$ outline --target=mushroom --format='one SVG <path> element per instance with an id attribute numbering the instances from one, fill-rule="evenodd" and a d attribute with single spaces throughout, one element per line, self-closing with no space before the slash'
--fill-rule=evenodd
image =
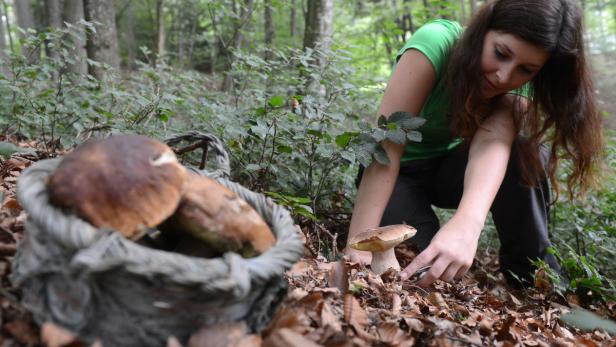
<path id="1" fill-rule="evenodd" d="M 143 235 L 147 229 L 157 225 L 169 217 L 175 210 L 178 205 L 187 173 L 170 148 L 161 142 L 140 135 L 116 135 L 103 139 L 89 140 L 64 157 L 48 181 L 49 200 L 52 204 L 70 211 L 97 227 L 107 227 L 116 230 L 129 239 L 136 239 Z"/>
<path id="2" fill-rule="evenodd" d="M 271 230 L 267 224 L 255 210 L 235 193 L 212 179 L 196 174 L 189 173 L 180 203 L 175 213 L 158 228 L 166 235 L 178 239 L 186 245 L 186 235 L 204 242 L 213 253 L 236 252 L 246 257 L 250 257 L 261 254 L 274 245 L 276 240 Z M 191 255 L 197 255 L 194 250 L 190 250 Z"/>
<path id="3" fill-rule="evenodd" d="M 372 256 L 371 267 L 374 272 L 381 275 L 390 268 L 394 268 L 396 271 L 400 271 L 400 266 L 395 256 L 394 247 L 404 241 L 410 238 L 416 234 L 416 229 L 408 225 L 400 224 L 381 227 L 367 230 L 353 237 L 349 242 L 349 246 L 354 249 L 372 252 Z"/>

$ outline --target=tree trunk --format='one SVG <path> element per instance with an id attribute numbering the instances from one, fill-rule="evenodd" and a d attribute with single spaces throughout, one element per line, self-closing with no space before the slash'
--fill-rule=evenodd
<path id="1" fill-rule="evenodd" d="M 272 16 L 272 0 L 265 0 L 264 7 L 264 26 L 265 36 L 264 40 L 265 46 L 265 54 L 264 58 L 266 62 L 272 59 L 272 53 L 271 49 L 274 47 L 275 31 Z"/>
<path id="2" fill-rule="evenodd" d="M 5 38 L 5 34 L 3 16 L 3 8 L 0 7 L 0 59 L 4 60 L 6 58 L 6 54 L 5 51 L 7 47 Z M 2 67 L 6 66 L 2 63 Z"/>
<path id="3" fill-rule="evenodd" d="M 10 27 L 10 25 L 8 13 L 8 7 L 5 1 L 6 0 L 0 0 L 1 5 L 2 3 L 2 8 L 3 12 L 8 15 L 4 16 L 6 22 L 2 25 L 6 25 L 6 31 L 8 39 L 10 51 L 15 54 L 14 49 L 14 48 Z M 1 21 L 2 17 L 0 17 L 0 22 L 3 22 Z"/>
<path id="4" fill-rule="evenodd" d="M 135 11 L 133 1 L 129 1 L 127 5 L 126 12 L 126 19 L 122 22 L 124 22 L 123 28 L 126 47 L 127 57 L 126 65 L 130 70 L 134 70 L 136 67 L 136 61 L 137 57 L 136 50 L 137 46 L 135 34 Z"/>
<path id="5" fill-rule="evenodd" d="M 74 63 L 69 65 L 69 71 L 81 74 L 86 74 L 88 71 L 86 57 L 87 59 L 85 33 L 80 25 L 81 30 L 80 37 L 75 39 L 73 43 L 75 47 L 71 50 L 71 54 L 75 59 Z M 63 20 L 68 23 L 75 24 L 84 19 L 84 13 L 83 0 L 63 0 L 64 4 L 63 9 Z"/>
<path id="6" fill-rule="evenodd" d="M 309 48 L 314 49 L 318 49 L 325 54 L 329 53 L 330 49 L 333 32 L 333 19 L 334 9 L 333 0 L 308 0 L 307 9 L 305 16 L 305 29 L 303 46 L 305 50 Z M 306 88 L 306 93 L 315 92 L 322 96 L 326 95 L 326 90 L 320 85 L 318 80 L 308 77 Z M 318 65 L 323 69 L 325 64 L 323 55 L 319 55 Z"/>
<path id="7" fill-rule="evenodd" d="M 245 27 L 249 27 L 252 18 L 253 6 L 254 0 L 243 0 L 243 5 L 239 11 L 239 19 L 235 20 L 233 35 L 228 42 L 221 42 L 222 52 L 226 61 L 225 69 L 228 73 L 231 70 L 233 62 L 233 56 L 230 47 L 233 47 L 234 50 L 238 50 L 244 47 L 245 41 L 243 31 Z M 223 81 L 221 88 L 222 91 L 230 91 L 233 86 L 233 79 L 231 75 L 227 73 Z"/>
<path id="8" fill-rule="evenodd" d="M 466 9 L 465 0 L 460 0 L 460 22 L 463 24 L 467 23 L 466 22 Z"/>
<path id="9" fill-rule="evenodd" d="M 84 5 L 86 21 L 98 21 L 101 25 L 97 27 L 97 32 L 88 34 L 87 49 L 88 58 L 98 62 L 107 64 L 114 68 L 119 68 L 118 44 L 116 27 L 115 22 L 115 12 L 113 4 L 113 0 L 84 0 Z M 88 72 L 97 79 L 102 79 L 105 74 L 103 67 L 91 65 Z"/>
<path id="10" fill-rule="evenodd" d="M 165 27 L 164 4 L 164 0 L 157 0 L 157 7 L 156 11 L 157 21 L 157 52 L 158 56 L 156 60 L 163 59 L 165 52 Z"/>
<path id="11" fill-rule="evenodd" d="M 63 25 L 62 10 L 62 0 L 45 0 L 45 10 L 46 14 L 47 26 L 57 30 L 62 29 Z M 58 50 L 61 47 L 50 47 L 47 41 L 45 48 L 48 56 L 54 59 L 58 59 L 59 55 Z"/>
<path id="12" fill-rule="evenodd" d="M 290 17 L 290 35 L 291 37 L 295 37 L 296 33 L 296 13 L 295 0 L 291 0 Z"/>
<path id="13" fill-rule="evenodd" d="M 24 31 L 26 31 L 29 29 L 35 29 L 33 10 L 29 0 L 19 0 L 14 2 L 14 6 L 17 23 L 18 27 Z M 37 61 L 40 53 L 40 49 L 36 48 L 32 49 L 23 49 L 22 53 L 26 58 L 29 63 Z M 27 34 L 21 33 L 18 35 L 23 39 Z"/>
<path id="14" fill-rule="evenodd" d="M 477 9 L 477 1 L 475 0 L 470 0 L 471 14 L 471 16 L 476 13 Z"/>
<path id="15" fill-rule="evenodd" d="M 304 40 L 304 49 L 309 48 L 320 48 L 324 51 L 328 51 L 330 47 L 333 30 L 333 0 L 308 0 L 308 6 L 306 14 Z"/>

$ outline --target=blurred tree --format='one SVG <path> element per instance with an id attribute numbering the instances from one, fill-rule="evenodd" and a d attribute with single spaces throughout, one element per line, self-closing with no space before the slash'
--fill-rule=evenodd
<path id="1" fill-rule="evenodd" d="M 115 20 L 115 8 L 112 0 L 84 0 L 84 8 L 86 20 L 99 23 L 96 27 L 96 33 L 90 32 L 87 39 L 87 52 L 88 58 L 97 62 L 107 64 L 113 68 L 119 68 L 119 61 L 117 35 Z M 102 79 L 105 73 L 103 67 L 97 64 L 91 64 L 89 67 L 89 73 L 97 79 Z"/>

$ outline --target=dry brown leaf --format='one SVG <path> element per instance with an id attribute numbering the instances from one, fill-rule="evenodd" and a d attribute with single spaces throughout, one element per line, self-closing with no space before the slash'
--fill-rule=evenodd
<path id="1" fill-rule="evenodd" d="M 200 329 L 191 336 L 188 342 L 188 347 L 229 347 L 234 346 L 247 335 L 247 328 L 244 322 L 238 323 L 224 323 L 206 326 Z"/>
<path id="2" fill-rule="evenodd" d="M 42 325 L 41 330 L 41 341 L 48 347 L 55 347 L 76 346 L 77 338 L 74 334 L 67 330 L 51 322 L 47 322 Z"/>
<path id="3" fill-rule="evenodd" d="M 337 288 L 342 295 L 346 294 L 349 288 L 348 273 L 344 259 L 342 259 L 335 262 L 333 262 L 328 274 L 328 285 L 331 287 Z"/>
<path id="4" fill-rule="evenodd" d="M 311 269 L 311 267 L 307 262 L 302 260 L 303 261 L 299 261 L 296 263 L 287 271 L 287 275 L 290 277 L 295 277 L 293 276 L 301 277 Z"/>
<path id="5" fill-rule="evenodd" d="M 400 314 L 402 303 L 402 301 L 399 294 L 394 292 L 394 293 L 390 294 L 392 295 L 391 314 L 396 315 Z"/>
<path id="6" fill-rule="evenodd" d="M 459 333 L 458 332 L 458 336 L 463 340 L 471 344 L 477 345 L 479 346 L 484 345 L 484 344 L 480 335 L 478 331 L 473 331 L 470 335 Z"/>
<path id="7" fill-rule="evenodd" d="M 379 325 L 377 329 L 377 333 L 380 341 L 390 345 L 397 345 L 401 343 L 406 337 L 406 333 L 400 329 L 397 323 L 390 322 L 386 322 Z"/>
<path id="8" fill-rule="evenodd" d="M 433 292 L 429 293 L 428 298 L 429 302 L 440 310 L 448 310 L 449 308 L 447 304 L 440 293 L 438 292 Z"/>
<path id="9" fill-rule="evenodd" d="M 420 333 L 424 332 L 425 328 L 425 326 L 423 322 L 419 319 L 414 317 L 410 317 L 404 316 L 402 318 L 412 331 L 415 331 Z"/>
<path id="10" fill-rule="evenodd" d="M 1 207 L 4 208 L 19 210 L 22 210 L 21 206 L 15 198 L 7 198 L 4 202 Z"/>
<path id="11" fill-rule="evenodd" d="M 344 297 L 344 319 L 348 324 L 353 326 L 357 329 L 363 330 L 367 326 L 369 322 L 367 314 L 363 308 L 360 305 L 356 298 L 351 294 L 346 294 Z"/>
<path id="12" fill-rule="evenodd" d="M 181 343 L 179 341 L 175 336 L 170 336 L 167 340 L 166 347 L 183 347 Z"/>
<path id="13" fill-rule="evenodd" d="M 323 346 L 308 339 L 302 335 L 290 329 L 284 328 L 275 331 L 264 340 L 262 346 L 265 347 L 318 347 Z"/>
<path id="14" fill-rule="evenodd" d="M 332 311 L 329 305 L 324 301 L 321 311 L 321 327 L 327 327 L 331 328 L 334 332 L 338 332 L 342 331 L 342 327 L 338 318 Z"/>
<path id="15" fill-rule="evenodd" d="M 11 322 L 4 324 L 3 329 L 9 333 L 18 341 L 23 344 L 32 345 L 39 345 L 39 335 L 34 326 L 30 325 L 26 320 L 16 320 Z"/>

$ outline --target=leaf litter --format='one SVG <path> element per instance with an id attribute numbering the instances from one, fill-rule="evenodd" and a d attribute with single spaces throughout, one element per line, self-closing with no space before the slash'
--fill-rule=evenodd
<path id="1" fill-rule="evenodd" d="M 314 257 L 307 251 L 306 256 L 285 273 L 289 286 L 288 294 L 266 329 L 259 335 L 249 334 L 243 323 L 210 326 L 197 330 L 187 342 L 188 347 L 220 346 L 243 347 L 311 347 L 315 346 L 338 347 L 390 346 L 395 347 L 415 346 L 616 346 L 616 339 L 605 330 L 580 330 L 558 318 L 578 307 L 580 300 L 574 294 L 563 298 L 552 293 L 550 285 L 540 278 L 533 289 L 516 290 L 506 286 L 502 276 L 495 276 L 498 267 L 496 254 L 480 254 L 468 274 L 458 283 L 437 282 L 428 288 L 420 288 L 407 281 L 401 281 L 393 270 L 378 276 L 365 266 L 343 260 L 328 263 L 322 256 Z M 13 154 L 8 158 L 0 158 L 0 346 L 41 346 L 41 338 L 49 345 L 64 346 L 83 346 L 59 327 L 45 325 L 41 336 L 41 329 L 19 302 L 20 293 L 9 281 L 10 270 L 17 244 L 23 235 L 26 216 L 15 198 L 15 185 L 20 173 L 35 161 L 49 156 L 40 144 L 4 138 L 0 140 L 14 142 L 18 147 L 37 150 Z M 595 313 L 612 319 L 616 318 L 616 303 L 608 302 L 589 306 Z M 402 265 L 411 262 L 414 253 L 403 245 L 395 251 Z M 170 337 L 167 346 L 183 346 L 175 337 Z"/>

